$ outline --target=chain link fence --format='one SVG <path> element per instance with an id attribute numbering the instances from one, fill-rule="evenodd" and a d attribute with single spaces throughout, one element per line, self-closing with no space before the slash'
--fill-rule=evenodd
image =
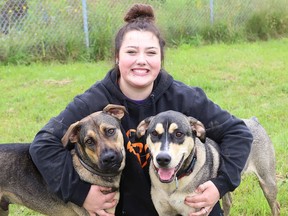
<path id="1" fill-rule="evenodd" d="M 119 27 L 124 23 L 123 19 L 124 15 L 132 4 L 140 1 L 128 0 L 0 0 L 0 60 L 13 62 L 13 58 L 18 61 L 29 59 L 29 61 L 46 60 L 52 60 L 82 59 L 97 60 L 107 57 L 111 57 L 114 36 Z M 190 38 L 197 37 L 197 32 L 204 26 L 210 26 L 220 22 L 224 23 L 231 29 L 235 29 L 243 27 L 243 23 L 250 17 L 252 13 L 258 10 L 268 9 L 278 1 L 270 0 L 163 0 L 142 0 L 141 3 L 147 3 L 153 5 L 156 15 L 156 22 L 163 33 L 168 45 L 176 45 Z"/>

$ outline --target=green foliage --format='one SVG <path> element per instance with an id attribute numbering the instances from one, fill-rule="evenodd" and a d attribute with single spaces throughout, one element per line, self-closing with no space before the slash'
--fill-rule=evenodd
<path id="1" fill-rule="evenodd" d="M 96 61 L 113 58 L 113 51 L 114 37 L 119 27 L 124 24 L 123 17 L 130 5 L 137 2 L 133 0 L 117 1 L 112 0 L 106 1 L 99 1 L 87 0 L 88 8 L 89 42 L 89 49 L 85 45 L 83 28 L 82 5 L 77 1 L 54 1 L 44 0 L 40 2 L 35 0 L 29 0 L 29 18 L 23 19 L 23 23 L 18 28 L 11 28 L 8 35 L 0 34 L 0 59 L 2 64 L 29 64 L 33 62 L 47 62 L 56 61 L 64 63 L 75 61 Z M 227 7 L 227 0 L 214 1 L 214 20 L 211 21 L 209 1 L 191 0 L 147 0 L 141 2 L 152 4 L 157 18 L 156 22 L 164 36 L 168 47 L 175 47 L 185 44 L 195 45 L 219 43 L 233 43 L 246 40 L 253 41 L 284 37 L 288 35 L 288 8 L 285 0 L 256 0 L 252 1 L 246 0 L 229 1 L 229 7 Z M 23 39 L 30 38 L 23 44 Z M 226 10 L 231 7 L 231 11 Z"/>
<path id="2" fill-rule="evenodd" d="M 204 40 L 210 43 L 221 42 L 228 42 L 230 38 L 230 33 L 227 25 L 222 23 L 218 23 L 220 24 L 215 24 L 211 26 L 208 26 L 202 29 L 201 34 Z"/>
<path id="3" fill-rule="evenodd" d="M 265 11 L 254 14 L 249 20 L 248 20 L 245 27 L 246 29 L 247 34 L 247 38 L 250 40 L 267 40 L 271 38 L 276 38 L 288 35 L 288 17 L 287 13 L 285 14 L 282 12 L 278 12 Z"/>
<path id="4" fill-rule="evenodd" d="M 117 30 L 122 23 L 121 19 L 120 21 L 117 17 L 121 17 L 123 16 L 121 12 L 117 7 L 107 8 L 107 3 L 104 1 L 102 1 L 98 4 L 97 9 L 98 13 L 91 14 L 89 22 L 91 23 L 90 36 L 89 34 L 90 40 L 90 47 L 89 51 L 91 60 L 99 61 L 100 60 L 109 59 L 113 57 L 113 46 L 114 42 L 113 40 L 116 34 L 116 28 Z M 103 16 L 102 12 L 107 10 L 111 11 Z"/>

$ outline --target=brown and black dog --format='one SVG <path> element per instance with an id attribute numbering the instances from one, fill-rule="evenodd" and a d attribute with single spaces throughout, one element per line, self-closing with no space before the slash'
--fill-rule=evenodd
<path id="1" fill-rule="evenodd" d="M 92 184 L 109 187 L 118 192 L 115 199 L 119 199 L 119 188 L 121 173 L 125 165 L 125 152 L 123 135 L 120 128 L 120 121 L 126 111 L 123 106 L 109 104 L 102 111 L 96 112 L 71 125 L 62 139 L 63 145 L 75 145 L 71 152 L 74 166 L 81 179 Z M 67 216 L 88 215 L 85 209 L 69 202 L 65 203 L 54 194 L 49 191 L 42 177 L 33 163 L 29 154 L 29 144 L 0 144 L 0 215 L 4 216 L 9 214 L 9 204 L 16 204 L 23 205 L 33 210 L 46 215 L 57 216 L 55 215 Z M 110 209 L 106 212 L 114 213 L 116 209 Z"/>
<path id="2" fill-rule="evenodd" d="M 138 125 L 137 132 L 138 137 L 143 136 L 147 131 L 147 143 L 151 153 L 151 160 L 149 171 L 152 185 L 151 190 L 152 200 L 160 216 L 171 216 L 180 215 L 185 216 L 198 209 L 193 209 L 184 203 L 185 198 L 188 194 L 192 194 L 198 186 L 212 178 L 216 177 L 220 161 L 218 145 L 210 139 L 206 138 L 204 125 L 199 121 L 192 117 L 188 117 L 179 112 L 171 111 L 167 111 L 145 119 Z M 280 207 L 276 199 L 277 191 L 274 149 L 272 143 L 263 127 L 259 123 L 256 118 L 244 120 L 244 121 L 252 133 L 254 138 L 250 155 L 245 168 L 243 172 L 253 171 L 258 177 L 261 187 L 270 206 L 273 215 L 280 215 Z M 232 200 L 229 193 L 223 197 L 223 203 L 224 214 L 228 216 Z"/>

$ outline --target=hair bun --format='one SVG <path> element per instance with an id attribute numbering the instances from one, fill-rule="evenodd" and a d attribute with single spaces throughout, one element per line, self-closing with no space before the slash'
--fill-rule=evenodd
<path id="1" fill-rule="evenodd" d="M 127 13 L 125 17 L 124 16 L 124 21 L 130 23 L 128 22 L 132 22 L 138 19 L 146 19 L 147 21 L 151 21 L 153 22 L 155 20 L 154 13 L 152 6 L 144 4 L 134 4 Z"/>

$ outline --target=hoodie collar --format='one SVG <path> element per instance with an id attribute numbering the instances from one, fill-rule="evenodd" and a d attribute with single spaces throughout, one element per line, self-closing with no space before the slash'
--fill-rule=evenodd
<path id="1" fill-rule="evenodd" d="M 170 87 L 173 81 L 173 80 L 172 76 L 167 73 L 164 69 L 161 69 L 159 74 L 158 76 L 154 82 L 154 86 L 149 98 L 142 101 L 146 101 L 147 104 L 147 99 L 149 102 L 149 100 L 153 102 L 157 101 L 162 94 Z M 123 100 L 128 100 L 132 101 L 123 94 L 120 89 L 117 81 L 118 77 L 118 71 L 117 69 L 113 69 L 108 72 L 108 73 L 105 78 L 104 77 L 103 83 L 108 91 L 112 94 L 110 95 L 115 95 L 118 99 Z"/>

